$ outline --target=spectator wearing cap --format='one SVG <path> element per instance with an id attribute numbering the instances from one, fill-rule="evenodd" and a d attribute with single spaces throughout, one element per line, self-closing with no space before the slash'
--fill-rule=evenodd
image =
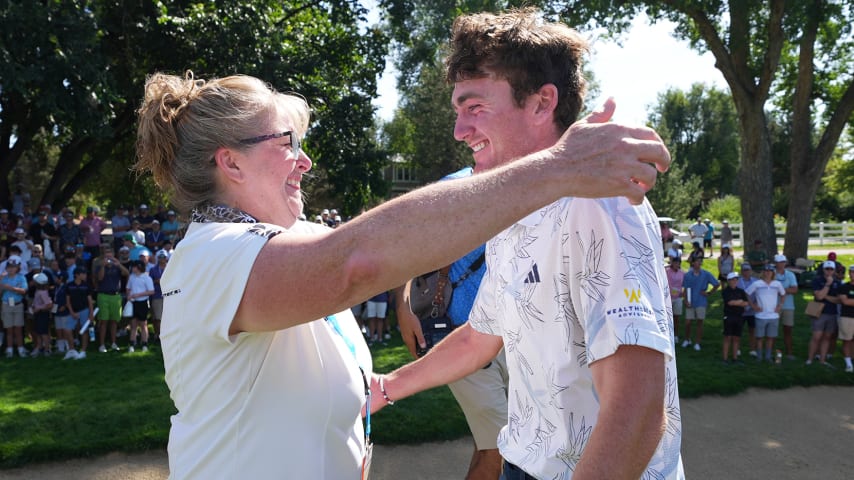
<path id="1" fill-rule="evenodd" d="M 101 234 L 108 224 L 99 216 L 97 207 L 89 206 L 86 211 L 86 217 L 81 221 L 79 226 L 83 239 L 84 250 L 87 254 L 88 262 L 100 255 Z"/>
<path id="2" fill-rule="evenodd" d="M 131 219 L 127 216 L 125 207 L 120 205 L 116 209 L 115 213 L 111 219 L 111 224 L 113 235 L 113 245 L 114 249 L 119 249 L 123 244 L 122 236 L 131 229 Z"/>
<path id="3" fill-rule="evenodd" d="M 160 250 L 155 254 L 156 260 L 156 264 L 149 269 L 148 273 L 154 285 L 154 293 L 150 296 L 151 316 L 152 322 L 154 329 L 154 337 L 151 343 L 159 343 L 160 325 L 162 317 L 163 305 L 163 298 L 160 280 L 165 270 L 169 260 L 169 254 L 164 250 Z"/>
<path id="4" fill-rule="evenodd" d="M 35 289 L 31 306 L 34 318 L 34 347 L 31 356 L 36 357 L 42 354 L 47 356 L 51 354 L 50 321 L 50 312 L 53 306 L 53 302 L 49 290 L 50 286 L 48 276 L 44 273 L 38 272 L 33 277 L 33 284 Z"/>
<path id="5" fill-rule="evenodd" d="M 126 290 L 127 300 L 133 303 L 133 314 L 129 339 L 129 345 L 128 352 L 135 352 L 137 341 L 137 331 L 139 328 L 142 345 L 142 351 L 147 353 L 149 336 L 147 321 L 149 310 L 149 297 L 154 294 L 154 287 L 153 282 L 147 271 L 147 266 L 142 260 L 138 260 L 132 263 L 131 274 L 128 280 Z"/>
<path id="6" fill-rule="evenodd" d="M 667 252 L 667 256 L 670 258 L 682 258 L 684 246 L 680 239 L 674 239 L 670 247 Z"/>
<path id="7" fill-rule="evenodd" d="M 129 234 L 133 236 L 135 244 L 140 245 L 144 245 L 146 232 L 142 230 L 142 225 L 139 220 L 135 219 L 131 223 L 131 230 L 126 233 L 125 235 Z"/>
<path id="8" fill-rule="evenodd" d="M 145 245 L 151 252 L 155 252 L 161 249 L 163 244 L 167 238 L 165 234 L 161 229 L 160 220 L 154 219 L 151 225 L 151 230 L 146 234 L 145 241 Z"/>
<path id="9" fill-rule="evenodd" d="M 32 257 L 33 243 L 27 236 L 26 232 L 23 228 L 19 227 L 14 231 L 15 238 L 11 246 L 19 248 L 19 255 L 24 263 L 22 267 L 24 275 L 26 272 L 26 268 L 25 263 Z M 11 247 L 10 249 L 10 255 L 11 253 Z"/>
<path id="10" fill-rule="evenodd" d="M 129 248 L 129 260 L 134 261 L 139 260 L 140 254 L 143 250 L 147 250 L 145 246 L 139 243 L 133 233 L 129 232 L 124 235 L 124 244 L 123 246 Z"/>
<path id="11" fill-rule="evenodd" d="M 69 245 L 73 246 L 84 241 L 79 226 L 74 223 L 74 215 L 72 211 L 67 211 L 64 213 L 65 221 L 58 229 L 59 243 L 59 250 L 55 251 L 64 251 L 65 247 Z"/>
<path id="12" fill-rule="evenodd" d="M 151 224 L 155 218 L 151 214 L 147 205 L 142 203 L 139 207 L 137 216 L 133 218 L 133 220 L 139 222 L 141 229 L 146 233 L 151 230 Z M 144 243 L 144 239 L 138 241 L 138 243 Z"/>
<path id="13" fill-rule="evenodd" d="M 684 275 L 683 286 L 686 291 L 685 338 L 682 344 L 682 348 L 691 346 L 691 332 L 692 322 L 696 323 L 695 336 L 693 343 L 695 351 L 700 351 L 703 333 L 703 325 L 708 304 L 708 295 L 712 294 L 720 288 L 720 283 L 709 271 L 702 269 L 703 257 L 694 257 L 691 263 L 691 269 Z"/>
<path id="14" fill-rule="evenodd" d="M 739 274 L 735 272 L 729 272 L 726 277 L 726 285 L 722 291 L 723 309 L 724 316 L 723 323 L 723 334 L 724 338 L 722 352 L 723 362 L 728 364 L 733 362 L 738 363 L 742 363 L 739 357 L 740 347 L 740 339 L 742 335 L 744 322 L 743 315 L 745 309 L 749 304 L 748 297 L 745 291 L 738 287 L 739 279 Z"/>
<path id="15" fill-rule="evenodd" d="M 679 343 L 679 324 L 680 318 L 683 313 L 684 293 L 683 284 L 685 272 L 681 269 L 681 258 L 678 256 L 671 256 L 670 259 L 669 267 L 665 269 L 670 292 L 673 318 L 673 324 L 674 342 Z"/>
<path id="16" fill-rule="evenodd" d="M 752 307 L 755 312 L 756 322 L 755 336 L 757 341 L 757 360 L 761 361 L 763 357 L 767 362 L 774 362 L 774 345 L 779 329 L 779 320 L 785 294 L 782 284 L 775 279 L 775 267 L 772 263 L 763 267 L 760 281 L 754 282 L 746 291 Z"/>
<path id="17" fill-rule="evenodd" d="M 831 341 L 835 342 L 838 326 L 838 318 L 837 296 L 841 283 L 836 277 L 836 263 L 830 259 L 822 263 L 822 274 L 815 277 L 812 283 L 815 301 L 824 303 L 823 308 L 819 317 L 811 317 L 811 324 L 812 334 L 810 340 L 806 364 L 811 365 L 814 359 L 825 365 L 830 366 L 828 362 L 828 352 Z"/>
<path id="18" fill-rule="evenodd" d="M 21 272 L 22 258 L 16 255 L 11 255 L 4 263 L 4 268 L 0 275 L 0 286 L 2 306 L 0 313 L 2 317 L 3 326 L 6 331 L 6 340 L 7 344 L 6 357 L 12 358 L 15 346 L 20 357 L 25 357 L 27 353 L 23 342 L 24 314 L 24 297 L 28 289 L 27 280 Z"/>
<path id="19" fill-rule="evenodd" d="M 775 279 L 780 282 L 786 292 L 780 316 L 780 322 L 782 326 L 785 355 L 789 361 L 795 358 L 793 352 L 793 334 L 795 305 L 794 296 L 798 291 L 798 282 L 794 273 L 786 269 L 787 259 L 785 255 L 779 254 L 774 256 L 775 268 Z"/>
<path id="20" fill-rule="evenodd" d="M 154 260 L 152 257 L 151 252 L 145 248 L 141 250 L 140 249 L 138 261 L 139 259 L 145 267 L 146 273 L 154 266 Z"/>
<path id="21" fill-rule="evenodd" d="M 720 231 L 720 238 L 721 244 L 728 244 L 732 246 L 734 238 L 733 237 L 733 233 L 728 221 L 726 219 L 722 221 L 722 225 Z"/>
<path id="22" fill-rule="evenodd" d="M 86 351 L 89 343 L 88 324 L 93 320 L 89 317 L 93 311 L 94 305 L 91 288 L 88 281 L 88 270 L 83 266 L 78 266 L 74 269 L 73 280 L 68 283 L 66 287 L 66 304 L 73 321 L 72 332 L 84 331 L 80 335 L 80 347 L 76 359 L 82 359 L 86 358 Z"/>
<path id="23" fill-rule="evenodd" d="M 726 283 L 728 274 L 734 272 L 734 266 L 735 259 L 732 253 L 731 245 L 728 243 L 723 243 L 721 246 L 721 253 L 717 260 L 717 264 L 719 273 L 719 280 Z"/>
<path id="24" fill-rule="evenodd" d="M 107 352 L 105 343 L 107 328 L 109 324 L 112 350 L 119 350 L 116 341 L 118 323 L 121 321 L 122 299 L 122 294 L 126 280 L 131 272 L 115 257 L 112 245 L 106 244 L 103 248 L 103 256 L 93 261 L 93 277 L 97 299 L 98 314 L 97 314 L 99 338 L 100 343 L 99 352 Z"/>
<path id="25" fill-rule="evenodd" d="M 15 238 L 14 232 L 18 225 L 17 218 L 10 215 L 9 210 L 2 208 L 0 211 L 0 258 L 5 258 L 7 249 Z"/>
<path id="26" fill-rule="evenodd" d="M 161 223 L 161 229 L 166 237 L 166 239 L 174 243 L 177 239 L 179 228 L 180 230 L 180 225 L 177 219 L 176 211 L 170 210 L 166 212 L 166 220 Z"/>
<path id="27" fill-rule="evenodd" d="M 841 305 L 840 316 L 838 322 L 838 337 L 842 342 L 842 348 L 845 365 L 845 372 L 850 373 L 854 373 L 854 365 L 852 365 L 852 354 L 854 354 L 854 265 L 848 266 L 848 274 L 849 280 L 838 288 L 838 299 Z"/>
<path id="28" fill-rule="evenodd" d="M 748 328 L 748 334 L 749 354 L 751 357 L 758 358 L 758 353 L 756 349 L 756 345 L 755 330 L 756 326 L 755 313 L 752 307 L 748 304 L 743 313 L 743 319 Z M 745 262 L 741 266 L 741 273 L 738 282 L 738 287 L 746 291 L 753 283 L 758 281 L 758 278 L 753 276 L 753 269 L 749 263 Z"/>

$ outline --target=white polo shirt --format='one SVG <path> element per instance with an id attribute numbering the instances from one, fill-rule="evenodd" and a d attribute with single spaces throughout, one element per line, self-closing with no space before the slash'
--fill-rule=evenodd
<path id="1" fill-rule="evenodd" d="M 666 431 L 642 478 L 682 479 L 684 475 L 680 457 L 681 423 L 672 327 L 672 309 L 667 279 L 662 267 L 659 222 L 648 202 L 636 208 L 620 197 L 596 200 L 564 198 L 533 213 L 488 242 L 486 250 L 487 270 L 469 321 L 477 331 L 503 336 L 509 373 L 508 424 L 500 431 L 498 443 L 502 456 L 538 478 L 570 478 L 597 421 L 599 406 L 589 365 L 616 352 L 620 345 L 641 345 L 664 353 Z"/>
<path id="2" fill-rule="evenodd" d="M 252 265 L 271 232 L 282 229 L 259 223 L 193 223 L 176 249 L 161 280 L 164 302 L 161 336 L 167 383 L 178 413 L 173 416 L 168 448 L 171 479 L 249 478 L 254 479 L 306 478 L 335 480 L 358 479 L 364 450 L 364 437 L 361 410 L 365 400 L 363 379 L 353 353 L 339 334 L 323 319 L 275 332 L 227 334 L 243 293 Z M 349 309 L 336 315 L 340 328 L 354 346 L 360 363 L 366 365 L 366 375 L 371 373 L 371 355 Z M 299 222 L 287 232 L 309 232 L 327 228 L 306 222 Z"/>

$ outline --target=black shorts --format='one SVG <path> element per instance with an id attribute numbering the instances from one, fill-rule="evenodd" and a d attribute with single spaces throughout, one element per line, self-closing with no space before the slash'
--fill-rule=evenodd
<path id="1" fill-rule="evenodd" d="M 723 323 L 724 324 L 723 333 L 724 336 L 735 336 L 739 337 L 742 335 L 744 322 L 744 318 L 740 316 L 726 316 Z"/>
<path id="2" fill-rule="evenodd" d="M 45 335 L 49 334 L 50 320 L 50 313 L 46 311 L 35 312 L 34 318 L 35 328 L 35 333 L 39 335 Z"/>
<path id="3" fill-rule="evenodd" d="M 703 242 L 704 249 L 706 247 L 712 248 L 712 240 L 710 239 L 704 239 Z"/>
<path id="4" fill-rule="evenodd" d="M 754 315 L 746 315 L 742 317 L 744 321 L 748 326 L 750 328 L 755 328 L 756 324 L 755 317 Z"/>
<path id="5" fill-rule="evenodd" d="M 142 301 L 132 301 L 133 305 L 133 318 L 137 320 L 147 321 L 149 310 L 149 304 L 147 300 Z"/>

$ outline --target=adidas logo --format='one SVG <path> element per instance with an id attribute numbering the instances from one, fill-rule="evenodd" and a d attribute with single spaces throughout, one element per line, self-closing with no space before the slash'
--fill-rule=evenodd
<path id="1" fill-rule="evenodd" d="M 528 274 L 526 279 L 523 283 L 541 283 L 540 276 L 538 270 L 537 264 L 534 264 L 531 270 Z"/>

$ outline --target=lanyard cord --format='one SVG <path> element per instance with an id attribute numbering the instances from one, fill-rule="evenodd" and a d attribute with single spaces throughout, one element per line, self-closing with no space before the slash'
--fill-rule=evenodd
<path id="1" fill-rule="evenodd" d="M 366 405 L 366 416 L 365 437 L 366 445 L 370 443 L 371 425 L 371 421 L 370 417 L 371 413 L 371 394 L 370 385 L 367 379 L 364 368 L 359 364 L 359 369 L 362 377 L 365 391 Z M 356 352 L 355 344 L 343 333 L 335 315 L 330 315 L 324 318 L 327 322 L 345 343 L 351 352 L 357 363 L 359 362 Z"/>

